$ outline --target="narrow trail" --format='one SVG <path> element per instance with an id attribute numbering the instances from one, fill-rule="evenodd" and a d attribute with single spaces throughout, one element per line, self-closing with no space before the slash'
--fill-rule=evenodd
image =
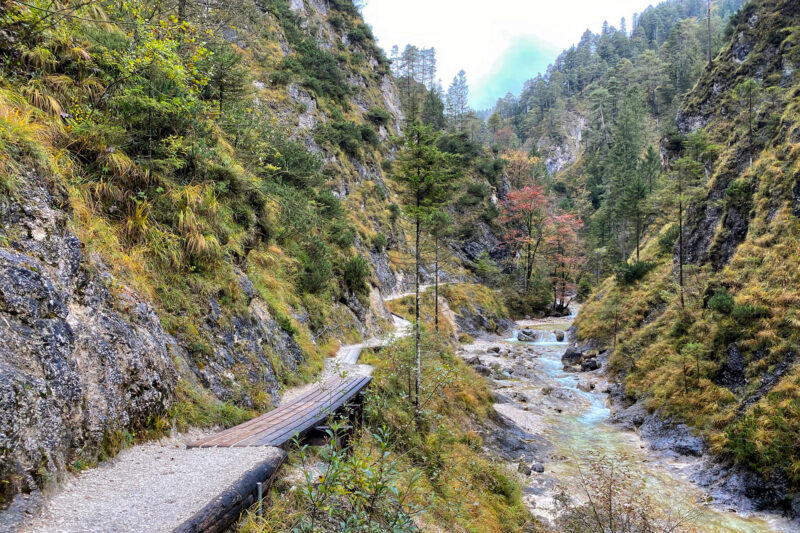
<path id="1" fill-rule="evenodd" d="M 131 532 L 154 533 L 177 531 L 202 531 L 204 528 L 187 528 L 186 523 L 209 505 L 216 504 L 238 491 L 244 480 L 259 476 L 271 476 L 284 459 L 286 453 L 275 447 L 258 447 L 189 449 L 186 445 L 212 433 L 194 431 L 169 438 L 135 446 L 124 450 L 113 459 L 78 474 L 66 474 L 36 513 L 30 514 L 24 509 L 10 509 L 0 514 L 0 533 L 19 531 L 27 533 L 127 533 Z M 358 363 L 362 350 L 386 345 L 411 333 L 411 322 L 392 314 L 394 330 L 383 337 L 369 339 L 357 344 L 341 346 L 335 357 L 326 360 L 325 368 L 315 382 L 285 390 L 281 396 L 280 405 L 286 404 L 315 386 L 337 377 L 370 376 L 373 370 L 372 366 Z M 390 294 L 383 302 L 402 298 L 414 293 Z"/>

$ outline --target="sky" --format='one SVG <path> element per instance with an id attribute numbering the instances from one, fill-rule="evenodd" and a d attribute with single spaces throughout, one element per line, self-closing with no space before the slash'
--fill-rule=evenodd
<path id="1" fill-rule="evenodd" d="M 439 73 L 445 91 L 459 70 L 465 69 L 470 87 L 470 105 L 477 109 L 492 107 L 498 98 L 510 92 L 518 95 L 525 81 L 546 70 L 561 51 L 577 43 L 586 28 L 598 33 L 605 19 L 613 26 L 619 26 L 620 18 L 625 16 L 629 30 L 633 13 L 643 11 L 654 0 L 368 0 L 363 10 L 364 17 L 387 54 L 395 44 L 402 48 L 407 44 L 436 48 Z"/>

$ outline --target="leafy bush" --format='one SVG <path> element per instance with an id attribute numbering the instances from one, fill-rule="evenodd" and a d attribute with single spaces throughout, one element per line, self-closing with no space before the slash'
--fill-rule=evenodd
<path id="1" fill-rule="evenodd" d="M 325 242 L 318 237 L 313 237 L 301 259 L 301 263 L 303 270 L 301 277 L 301 288 L 307 292 L 312 293 L 316 293 L 326 288 L 332 277 L 332 268 L 329 250 Z"/>
<path id="2" fill-rule="evenodd" d="M 459 155 L 465 162 L 469 162 L 479 156 L 482 150 L 480 144 L 470 139 L 466 133 L 455 133 L 451 134 L 444 134 L 440 136 L 437 142 L 437 146 L 442 152 Z"/>
<path id="3" fill-rule="evenodd" d="M 347 97 L 351 92 L 350 86 L 335 57 L 328 52 L 320 48 L 313 39 L 305 38 L 296 47 L 297 56 L 290 56 L 283 59 L 279 67 L 280 70 L 291 72 L 300 77 L 303 85 L 311 89 L 320 96 L 329 96 L 341 104 L 345 103 Z"/>
<path id="4" fill-rule="evenodd" d="M 383 233 L 377 233 L 372 239 L 372 245 L 375 250 L 379 252 L 385 250 L 388 244 L 388 241 L 386 237 Z"/>
<path id="5" fill-rule="evenodd" d="M 472 266 L 476 274 L 483 284 L 490 286 L 495 285 L 500 279 L 502 273 L 496 262 L 491 257 L 487 252 L 481 252 Z"/>
<path id="6" fill-rule="evenodd" d="M 360 129 L 361 137 L 363 141 L 373 146 L 379 146 L 380 140 L 377 133 L 373 127 L 367 124 L 361 124 Z"/>
<path id="7" fill-rule="evenodd" d="M 520 318 L 531 315 L 538 312 L 544 312 L 552 301 L 552 286 L 541 275 L 535 275 L 530 283 L 527 291 L 520 290 L 518 287 L 512 286 L 503 288 L 503 296 L 506 306 L 513 317 Z"/>
<path id="8" fill-rule="evenodd" d="M 371 43 L 374 37 L 370 28 L 365 24 L 361 23 L 352 29 L 348 34 L 348 38 L 352 44 L 362 46 Z"/>
<path id="9" fill-rule="evenodd" d="M 617 283 L 621 285 L 630 285 L 640 280 L 655 267 L 655 263 L 647 261 L 635 261 L 632 263 L 623 263 L 615 266 L 615 275 Z"/>
<path id="10" fill-rule="evenodd" d="M 359 255 L 352 258 L 347 261 L 344 266 L 344 280 L 348 288 L 353 292 L 359 294 L 366 294 L 368 291 L 367 279 L 369 278 L 370 274 L 369 264 L 365 258 Z"/>
<path id="11" fill-rule="evenodd" d="M 478 171 L 489 180 L 490 184 L 497 185 L 497 179 L 505 165 L 505 160 L 501 158 L 488 158 L 484 157 L 477 160 L 475 165 Z"/>
<path id="12" fill-rule="evenodd" d="M 490 223 L 496 219 L 501 213 L 501 211 L 499 207 L 493 203 L 489 202 L 481 215 L 482 220 L 488 223 Z"/>
<path id="13" fill-rule="evenodd" d="M 390 113 L 384 109 L 379 107 L 373 107 L 367 112 L 366 117 L 368 120 L 376 125 L 385 125 L 390 121 L 391 117 Z"/>
<path id="14" fill-rule="evenodd" d="M 355 232 L 345 220 L 337 220 L 332 223 L 329 229 L 330 237 L 331 241 L 339 247 L 343 249 L 346 249 L 355 244 Z"/>
<path id="15" fill-rule="evenodd" d="M 346 19 L 339 14 L 335 13 L 328 17 L 328 21 L 329 23 L 335 30 L 340 31 L 346 27 Z"/>
<path id="16" fill-rule="evenodd" d="M 729 184 L 725 192 L 724 202 L 727 207 L 734 207 L 746 205 L 749 201 L 751 194 L 751 190 L 750 185 L 746 179 L 741 178 L 737 178 Z"/>
<path id="17" fill-rule="evenodd" d="M 591 294 L 592 290 L 592 276 L 588 273 L 584 273 L 580 278 L 578 284 L 576 298 L 578 302 L 585 302 Z"/>
<path id="18" fill-rule="evenodd" d="M 468 206 L 472 206 L 480 204 L 484 199 L 488 197 L 491 191 L 488 184 L 481 182 L 472 182 L 467 185 L 465 195 L 462 196 L 459 202 L 463 205 Z"/>
<path id="19" fill-rule="evenodd" d="M 327 146 L 336 146 L 353 155 L 358 155 L 361 147 L 365 142 L 375 146 L 379 145 L 379 139 L 374 129 L 370 126 L 366 124 L 361 125 L 341 119 L 335 119 L 331 122 L 326 124 L 318 124 L 314 130 L 314 138 L 317 143 Z"/>
<path id="20" fill-rule="evenodd" d="M 320 192 L 317 196 L 316 201 L 318 205 L 320 214 L 329 219 L 339 218 L 344 215 L 344 209 L 339 198 L 334 195 L 332 191 L 326 189 Z"/>
<path id="21" fill-rule="evenodd" d="M 658 244 L 660 252 L 665 254 L 672 253 L 676 242 L 679 236 L 679 229 L 677 225 L 673 225 L 658 239 Z"/>
<path id="22" fill-rule="evenodd" d="M 709 309 L 719 312 L 726 315 L 731 313 L 734 307 L 734 297 L 728 292 L 727 288 L 723 287 L 715 292 L 713 296 L 709 300 L 708 305 Z"/>

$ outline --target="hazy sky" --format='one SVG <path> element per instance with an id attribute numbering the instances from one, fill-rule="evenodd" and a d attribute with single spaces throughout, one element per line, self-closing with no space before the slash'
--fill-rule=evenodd
<path id="1" fill-rule="evenodd" d="M 518 94 L 526 80 L 545 70 L 548 64 L 552 63 L 560 51 L 578 42 L 584 30 L 599 31 L 604 20 L 617 27 L 621 18 L 625 16 L 630 30 L 632 14 L 646 8 L 652 0 L 369 0 L 363 11 L 366 22 L 372 26 L 379 43 L 388 53 L 393 45 L 415 44 L 420 47 L 436 47 L 439 75 L 446 90 L 455 74 L 462 68 L 466 71 L 470 87 L 471 105 L 476 108 L 490 107 L 509 91 Z"/>

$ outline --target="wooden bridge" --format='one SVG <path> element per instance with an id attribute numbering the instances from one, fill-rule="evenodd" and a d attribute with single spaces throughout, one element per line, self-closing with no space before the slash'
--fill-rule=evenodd
<path id="1" fill-rule="evenodd" d="M 264 446 L 282 447 L 296 437 L 301 437 L 325 421 L 332 415 L 359 396 L 371 381 L 372 377 L 337 378 L 327 380 L 313 387 L 308 391 L 294 399 L 259 417 L 187 445 L 191 448 L 237 447 Z M 356 361 L 360 349 L 355 354 Z"/>

